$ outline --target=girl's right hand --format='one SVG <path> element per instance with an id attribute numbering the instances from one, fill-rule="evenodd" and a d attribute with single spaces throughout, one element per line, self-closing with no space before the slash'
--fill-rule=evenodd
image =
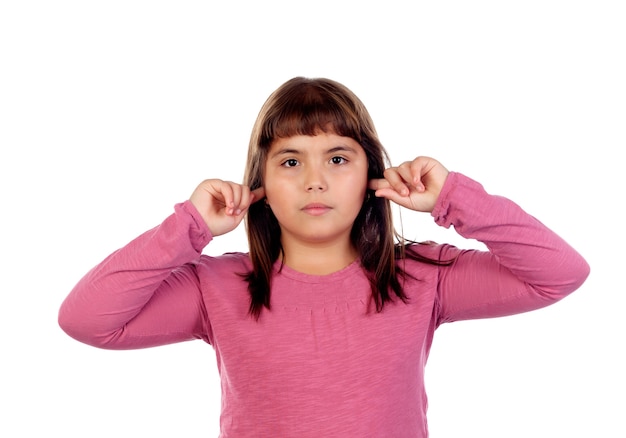
<path id="1" fill-rule="evenodd" d="M 262 187 L 251 191 L 248 186 L 243 185 L 232 182 L 215 179 L 208 179 L 199 184 L 190 197 L 190 201 L 198 211 L 207 225 L 213 236 L 218 236 L 229 232 L 236 228 L 243 219 L 250 205 L 264 198 L 266 196 Z"/>

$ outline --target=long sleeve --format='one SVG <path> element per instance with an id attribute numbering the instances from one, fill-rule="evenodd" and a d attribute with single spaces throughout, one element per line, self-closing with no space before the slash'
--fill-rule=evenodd
<path id="1" fill-rule="evenodd" d="M 489 251 L 459 250 L 444 245 L 441 250 L 441 258 L 456 257 L 454 263 L 449 267 L 441 270 L 438 288 L 439 302 L 439 323 L 463 319 L 471 319 L 501 316 L 528 311 L 549 305 L 563 298 L 580 287 L 589 274 L 590 269 L 583 257 L 559 236 L 507 198 L 488 194 L 480 184 L 460 174 L 451 172 L 433 213 L 436 223 L 444 227 L 452 226 L 463 237 L 477 240 L 485 244 Z"/>
<path id="2" fill-rule="evenodd" d="M 175 206 L 175 212 L 159 225 L 143 234 L 109 256 L 84 276 L 76 285 L 60 306 L 58 318 L 59 325 L 68 335 L 84 343 L 102 348 L 121 349 L 142 348 L 199 338 L 208 338 L 203 316 L 205 312 L 194 262 L 199 258 L 203 247 L 211 240 L 210 232 L 193 206 L 187 201 Z"/>

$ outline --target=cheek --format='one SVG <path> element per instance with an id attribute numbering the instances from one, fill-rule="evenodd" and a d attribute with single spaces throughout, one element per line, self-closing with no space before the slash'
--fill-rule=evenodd
<path id="1" fill-rule="evenodd" d="M 345 189 L 343 197 L 345 206 L 349 205 L 351 210 L 357 215 L 362 207 L 365 200 L 366 193 L 367 187 L 367 177 L 358 176 L 353 178 L 346 182 L 346 187 L 350 187 L 346 191 Z"/>
<path id="2" fill-rule="evenodd" d="M 366 172 L 354 177 L 352 184 L 356 193 L 358 193 L 360 200 L 364 200 L 367 189 L 368 183 L 367 172 Z"/>

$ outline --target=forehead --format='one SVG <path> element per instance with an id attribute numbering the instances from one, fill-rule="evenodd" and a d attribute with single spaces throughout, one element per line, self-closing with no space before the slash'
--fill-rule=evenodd
<path id="1" fill-rule="evenodd" d="M 271 144 L 268 154 L 270 158 L 278 154 L 289 153 L 307 154 L 312 153 L 330 153 L 338 151 L 343 151 L 347 153 L 365 153 L 363 149 L 357 141 L 349 137 L 342 136 L 328 132 L 321 132 L 315 135 L 297 135 L 275 139 Z"/>

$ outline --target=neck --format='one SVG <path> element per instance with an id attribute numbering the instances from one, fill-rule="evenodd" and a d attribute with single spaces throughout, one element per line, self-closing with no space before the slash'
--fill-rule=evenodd
<path id="1" fill-rule="evenodd" d="M 297 243 L 291 242 L 287 244 L 283 241 L 283 248 L 284 252 L 282 257 L 285 264 L 296 271 L 311 275 L 327 275 L 342 269 L 354 262 L 358 257 L 358 253 L 349 242 L 341 244 L 317 244 Z"/>

